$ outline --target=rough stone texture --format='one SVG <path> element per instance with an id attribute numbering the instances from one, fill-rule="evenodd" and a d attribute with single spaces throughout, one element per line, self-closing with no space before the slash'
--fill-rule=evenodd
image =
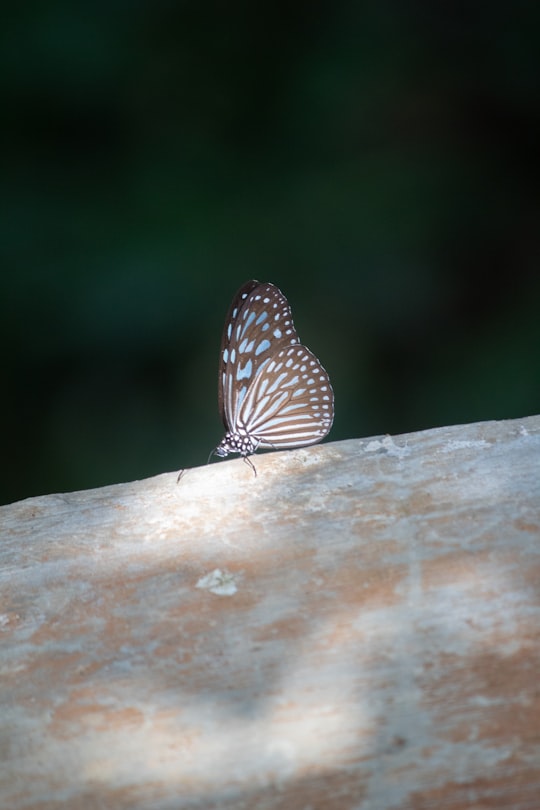
<path id="1" fill-rule="evenodd" d="M 310 809 L 537 810 L 540 806 L 540 416 L 511 421 L 451 427 L 404 436 L 354 440 L 255 458 L 258 478 L 240 459 L 186 471 L 178 485 L 176 473 L 91 491 L 33 498 L 0 509 L 1 598 L 0 615 L 0 806 L 12 810 L 152 808 Z"/>

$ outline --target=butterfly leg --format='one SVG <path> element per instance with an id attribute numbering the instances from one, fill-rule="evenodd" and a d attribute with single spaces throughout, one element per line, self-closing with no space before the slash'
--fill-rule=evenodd
<path id="1" fill-rule="evenodd" d="M 257 474 L 256 469 L 253 463 L 249 457 L 250 456 L 243 456 L 243 458 L 244 462 L 248 464 L 252 469 L 254 473 L 255 477 L 257 477 Z"/>

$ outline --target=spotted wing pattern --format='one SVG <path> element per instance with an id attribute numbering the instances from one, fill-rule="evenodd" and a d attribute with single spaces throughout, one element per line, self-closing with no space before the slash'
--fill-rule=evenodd
<path id="1" fill-rule="evenodd" d="M 227 433 L 214 452 L 221 457 L 235 451 L 246 457 L 259 448 L 284 448 L 313 444 L 326 436 L 333 423 L 333 392 L 328 375 L 315 356 L 300 342 L 293 323 L 290 306 L 281 291 L 274 284 L 249 281 L 237 293 L 228 312 L 222 339 L 218 385 L 219 409 Z"/>

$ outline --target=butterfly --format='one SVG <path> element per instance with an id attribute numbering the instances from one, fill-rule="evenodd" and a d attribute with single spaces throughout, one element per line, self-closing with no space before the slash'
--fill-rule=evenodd
<path id="1" fill-rule="evenodd" d="M 290 448 L 313 444 L 323 439 L 331 429 L 334 413 L 334 397 L 328 374 L 310 350 L 301 344 L 293 323 L 290 305 L 284 295 L 275 285 L 251 280 L 243 285 L 233 299 L 226 318 L 221 344 L 218 383 L 218 400 L 220 415 L 227 433 L 211 454 L 223 457 L 236 452 L 257 472 L 249 457 L 259 449 Z"/>

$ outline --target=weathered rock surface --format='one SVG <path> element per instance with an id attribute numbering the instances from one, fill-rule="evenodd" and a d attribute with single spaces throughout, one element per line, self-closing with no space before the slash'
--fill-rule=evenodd
<path id="1" fill-rule="evenodd" d="M 176 473 L 96 490 L 33 498 L 0 509 L 0 807 L 11 810 L 228 808 L 339 810 L 540 809 L 540 416 L 445 428 L 410 435 L 354 440 L 254 458 L 258 477 L 240 459 L 186 471 L 178 485 Z"/>

